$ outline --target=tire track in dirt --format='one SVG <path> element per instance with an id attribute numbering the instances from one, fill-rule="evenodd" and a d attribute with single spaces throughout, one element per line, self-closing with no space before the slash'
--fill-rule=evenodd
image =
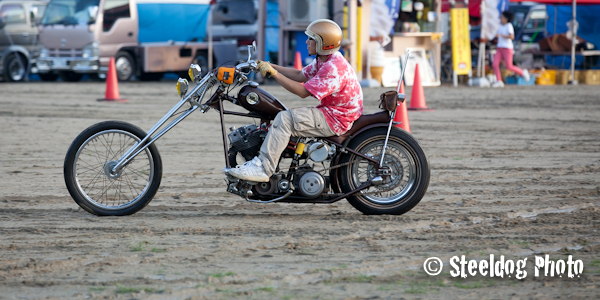
<path id="1" fill-rule="evenodd" d="M 599 148 L 597 87 L 532 87 L 485 91 L 463 88 L 425 88 L 428 105 L 436 109 L 432 112 L 409 112 L 411 129 L 426 150 L 433 171 L 429 190 L 422 202 L 404 216 L 362 216 L 344 200 L 330 205 L 252 204 L 226 193 L 221 170 L 224 164 L 217 113 L 196 114 L 157 142 L 165 168 L 160 190 L 150 205 L 134 216 L 99 218 L 79 209 L 67 193 L 62 177 L 62 165 L 67 147 L 79 132 L 95 122 L 108 119 L 126 120 L 148 130 L 172 105 L 171 81 L 152 84 L 122 83 L 121 95 L 131 101 L 126 105 L 102 105 L 94 100 L 104 92 L 104 84 L 86 83 L 75 85 L 30 84 L 32 97 L 27 103 L 9 90 L 19 86 L 8 84 L 0 92 L 0 113 L 5 129 L 0 148 L 0 270 L 0 288 L 6 298 L 24 294 L 33 298 L 175 299 L 322 298 L 344 299 L 395 298 L 547 298 L 594 299 L 600 280 L 599 252 L 600 159 Z M 449 276 L 447 267 L 439 277 L 426 277 L 421 268 L 426 257 L 437 256 L 447 262 L 451 256 L 462 255 L 481 260 L 492 254 L 531 261 L 536 253 L 563 260 L 568 254 L 584 261 L 584 277 L 574 280 L 529 277 L 521 281 L 477 277 L 464 280 Z M 291 97 L 282 88 L 266 87 L 290 107 L 306 106 L 309 102 Z M 365 113 L 378 111 L 376 100 L 384 89 L 365 89 Z M 247 120 L 233 118 L 232 126 L 249 124 Z"/>

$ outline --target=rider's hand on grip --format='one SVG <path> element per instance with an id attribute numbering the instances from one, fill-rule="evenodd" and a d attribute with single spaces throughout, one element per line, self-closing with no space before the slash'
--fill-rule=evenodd
<path id="1" fill-rule="evenodd" d="M 277 74 L 278 72 L 273 68 L 269 62 L 261 61 L 260 61 L 257 66 L 257 68 L 263 77 L 266 77 L 267 74 L 271 77 Z"/>

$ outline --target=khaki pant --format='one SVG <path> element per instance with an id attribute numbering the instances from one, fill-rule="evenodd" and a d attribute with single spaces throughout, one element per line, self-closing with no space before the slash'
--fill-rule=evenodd
<path id="1" fill-rule="evenodd" d="M 287 146 L 291 136 L 300 137 L 327 137 L 336 135 L 327 123 L 323 114 L 319 109 L 312 107 L 298 108 L 278 113 L 261 147 L 259 157 L 268 176 L 274 174 L 278 164 L 281 155 Z"/>

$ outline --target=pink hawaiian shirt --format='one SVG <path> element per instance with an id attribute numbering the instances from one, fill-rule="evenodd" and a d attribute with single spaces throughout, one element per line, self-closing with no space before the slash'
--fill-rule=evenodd
<path id="1" fill-rule="evenodd" d="M 314 59 L 312 63 L 302 69 L 302 73 L 309 80 L 304 83 L 304 87 L 316 98 L 321 102 L 316 108 L 320 109 L 323 113 L 330 128 L 338 135 L 342 135 L 351 128 L 354 121 L 360 117 L 363 111 L 363 96 L 361 88 L 356 75 L 347 61 L 339 51 L 329 56 L 328 60 L 323 62 L 318 58 Z"/>

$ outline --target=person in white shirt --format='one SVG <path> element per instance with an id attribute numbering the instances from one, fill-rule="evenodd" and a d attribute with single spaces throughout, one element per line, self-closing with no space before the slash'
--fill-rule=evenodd
<path id="1" fill-rule="evenodd" d="M 497 80 L 491 87 L 504 87 L 504 83 L 502 81 L 500 70 L 500 63 L 503 59 L 507 69 L 523 77 L 525 81 L 530 81 L 530 76 L 527 70 L 523 70 L 513 65 L 513 49 L 514 29 L 511 23 L 513 16 L 512 12 L 504 11 L 501 15 L 501 25 L 498 31 L 497 38 L 498 36 L 497 49 L 493 61 L 493 67 Z"/>

